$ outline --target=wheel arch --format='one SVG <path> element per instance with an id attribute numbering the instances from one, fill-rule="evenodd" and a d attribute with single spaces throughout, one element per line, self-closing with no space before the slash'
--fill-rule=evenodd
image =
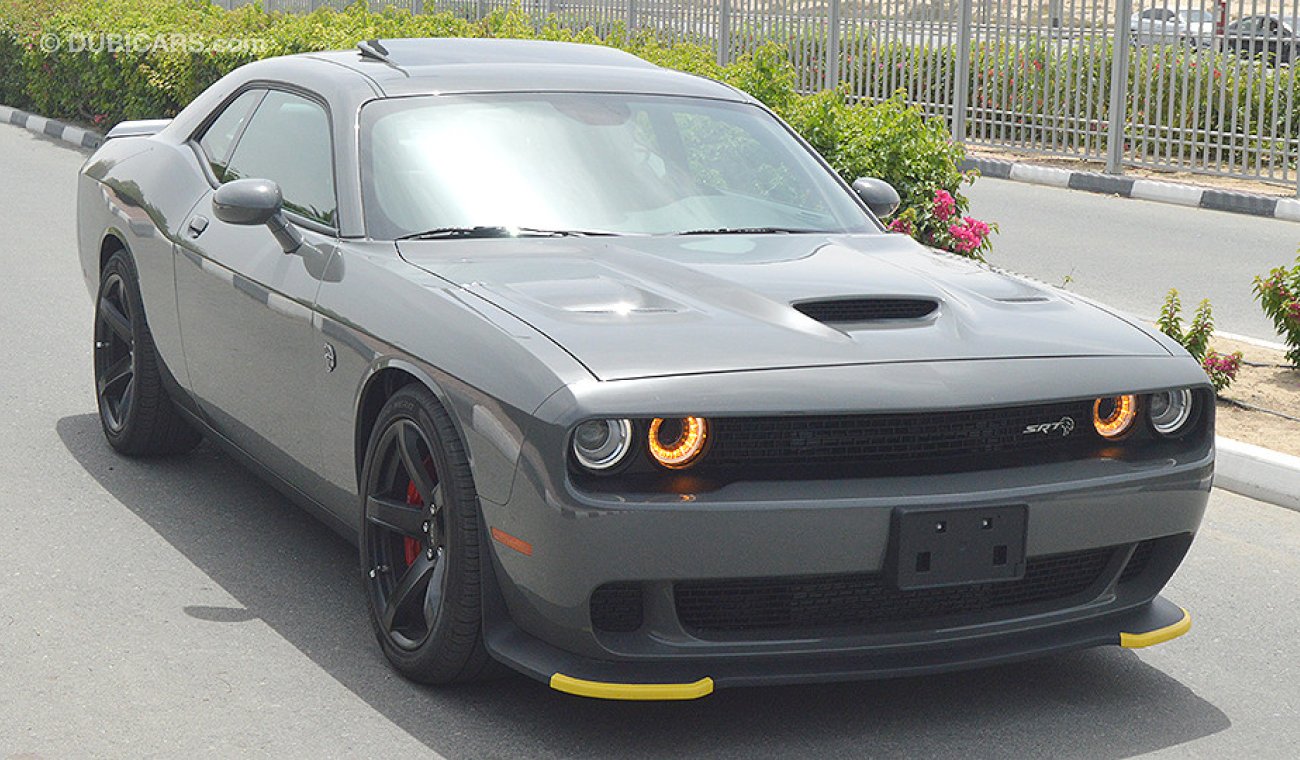
<path id="1" fill-rule="evenodd" d="M 98 259 L 98 272 L 102 273 L 104 268 L 111 256 L 120 251 L 125 251 L 128 256 L 132 256 L 130 247 L 126 240 L 126 235 L 116 228 L 110 227 L 104 231 L 100 241 Z"/>
<path id="2" fill-rule="evenodd" d="M 361 481 L 366 453 L 373 428 L 384 405 L 398 390 L 413 383 L 418 384 L 430 391 L 451 420 L 456 432 L 470 457 L 472 470 L 473 459 L 460 421 L 448 393 L 431 375 L 409 360 L 399 357 L 388 357 L 376 361 L 361 384 L 355 405 L 354 428 L 354 474 L 359 494 L 363 488 Z"/>

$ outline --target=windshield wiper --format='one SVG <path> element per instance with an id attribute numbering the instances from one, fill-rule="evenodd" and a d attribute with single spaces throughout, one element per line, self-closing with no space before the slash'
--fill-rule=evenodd
<path id="1" fill-rule="evenodd" d="M 723 228 L 691 230 L 676 233 L 680 235 L 710 235 L 733 234 L 781 234 L 804 233 L 815 233 L 819 230 L 795 228 L 771 227 L 721 227 Z"/>
<path id="2" fill-rule="evenodd" d="M 487 238 L 528 237 L 598 236 L 613 235 L 619 234 L 614 232 L 583 230 L 557 230 L 523 227 L 512 227 L 497 225 L 488 226 L 456 227 L 446 227 L 400 236 L 396 240 L 421 240 L 455 238 Z"/>

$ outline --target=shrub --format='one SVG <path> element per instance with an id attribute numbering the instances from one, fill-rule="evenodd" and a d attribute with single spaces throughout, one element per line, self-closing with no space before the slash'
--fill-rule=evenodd
<path id="1" fill-rule="evenodd" d="M 780 115 L 813 146 L 847 182 L 866 175 L 884 179 L 897 189 L 902 203 L 890 229 L 911 235 L 922 243 L 980 260 L 991 245 L 989 234 L 995 227 L 965 215 L 970 201 L 959 191 L 961 186 L 974 180 L 975 173 L 964 173 L 958 168 L 965 155 L 963 147 L 953 141 L 941 119 L 926 119 L 918 107 L 908 105 L 900 94 L 875 105 L 849 102 L 843 89 L 798 98 Z"/>
<path id="2" fill-rule="evenodd" d="M 1156 324 L 1161 331 L 1181 344 L 1201 365 L 1217 392 L 1224 390 L 1235 380 L 1242 360 L 1241 351 L 1226 355 L 1210 350 L 1209 342 L 1213 332 L 1212 308 L 1209 299 L 1202 300 L 1185 330 L 1181 315 L 1181 302 L 1176 288 L 1168 292 Z"/>
<path id="3" fill-rule="evenodd" d="M 1277 267 L 1270 271 L 1267 276 L 1257 276 L 1254 281 L 1254 293 L 1262 308 L 1288 346 L 1286 357 L 1293 367 L 1300 369 L 1300 257 L 1291 268 Z"/>
<path id="4" fill-rule="evenodd" d="M 894 218 L 889 225 L 892 231 L 910 235 L 927 245 L 951 251 L 982 261 L 984 252 L 991 247 L 990 235 L 997 227 L 968 216 L 961 216 L 958 212 L 958 200 L 951 194 L 940 188 L 927 203 L 908 208 Z"/>

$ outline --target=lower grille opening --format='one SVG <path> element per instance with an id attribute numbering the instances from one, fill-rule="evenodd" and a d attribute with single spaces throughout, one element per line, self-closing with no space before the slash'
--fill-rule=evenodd
<path id="1" fill-rule="evenodd" d="M 677 616 L 686 629 L 710 638 L 712 634 L 813 629 L 841 626 L 865 627 L 922 621 L 997 609 L 1054 602 L 1081 603 L 1078 597 L 1114 575 L 1101 578 L 1120 546 L 1029 559 L 1024 577 L 1015 581 L 904 591 L 894 588 L 881 574 L 855 574 L 757 579 L 686 581 L 674 584 Z"/>
<path id="2" fill-rule="evenodd" d="M 590 603 L 591 620 L 594 630 L 615 633 L 629 633 L 637 630 L 642 626 L 643 620 L 642 591 L 640 584 L 632 582 L 606 583 L 593 592 Z"/>
<path id="3" fill-rule="evenodd" d="M 1128 561 L 1119 579 L 1119 583 L 1124 583 L 1136 578 L 1145 572 L 1156 546 L 1157 540 L 1152 539 L 1140 542 L 1136 547 L 1132 555 Z"/>

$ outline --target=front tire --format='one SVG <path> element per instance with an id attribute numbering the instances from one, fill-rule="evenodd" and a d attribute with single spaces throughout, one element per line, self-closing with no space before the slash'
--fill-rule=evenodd
<path id="1" fill-rule="evenodd" d="M 130 256 L 123 250 L 112 255 L 102 270 L 96 305 L 94 328 L 94 372 L 97 401 L 102 428 L 110 445 L 121 454 L 134 457 L 183 453 L 195 447 L 201 439 L 201 435 L 182 418 L 164 389 L 160 364 L 146 321 L 136 272 Z"/>
<path id="2" fill-rule="evenodd" d="M 412 383 L 398 390 L 382 408 L 369 440 L 362 474 L 363 494 L 360 558 L 374 632 L 387 659 L 403 676 L 422 683 L 447 684 L 477 680 L 491 664 L 482 642 L 481 615 L 480 538 L 477 497 L 467 456 L 448 414 L 425 387 Z"/>

